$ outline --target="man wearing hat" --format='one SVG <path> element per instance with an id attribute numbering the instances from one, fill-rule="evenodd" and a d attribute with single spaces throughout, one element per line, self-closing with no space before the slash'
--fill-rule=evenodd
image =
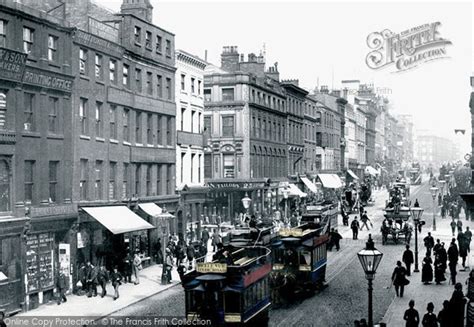
<path id="1" fill-rule="evenodd" d="M 164 269 L 166 269 L 166 273 L 167 279 L 166 283 L 169 284 L 171 281 L 171 273 L 173 265 L 173 260 L 171 250 L 168 248 L 166 248 L 166 254 L 165 265 Z"/>

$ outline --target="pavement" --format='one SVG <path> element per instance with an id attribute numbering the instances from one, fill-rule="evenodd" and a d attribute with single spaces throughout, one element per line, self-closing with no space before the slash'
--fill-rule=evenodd
<path id="1" fill-rule="evenodd" d="M 426 307 L 429 302 L 433 302 L 436 314 L 441 310 L 443 301 L 450 299 L 454 288 L 450 283 L 449 278 L 450 278 L 449 269 L 447 269 L 445 276 L 447 280 L 440 285 L 433 284 L 429 285 L 424 285 L 421 281 L 421 264 L 422 254 L 425 250 L 423 243 L 423 239 L 426 235 L 426 231 L 423 231 L 422 236 L 419 236 L 420 264 L 420 272 L 414 273 L 409 277 L 410 283 L 405 289 L 404 298 L 396 297 L 389 307 L 382 320 L 388 327 L 405 326 L 405 322 L 403 319 L 404 312 L 408 307 L 408 303 L 412 298 L 415 302 L 415 307 L 418 311 L 421 319 L 426 312 Z M 445 248 L 448 249 L 452 236 L 450 224 L 451 220 L 450 218 L 441 219 L 438 212 L 436 222 L 437 226 L 437 230 L 433 231 L 431 226 L 430 231 L 435 240 L 439 238 L 445 244 Z M 469 276 L 470 268 L 463 271 L 460 263 L 458 263 L 456 281 L 463 283 L 463 290 L 466 295 L 467 291 L 467 285 L 465 284 Z M 460 218 L 463 223 L 463 229 L 468 226 L 472 229 L 474 224 L 466 220 L 463 212 Z M 470 252 L 467 262 L 467 266 L 471 263 L 474 268 L 474 252 Z M 431 212 L 424 214 L 422 218 L 431 222 L 432 218 L 432 209 Z"/>
<path id="2" fill-rule="evenodd" d="M 114 290 L 110 282 L 107 285 L 107 295 L 103 298 L 100 297 L 101 288 L 98 287 L 99 296 L 89 298 L 85 295 L 80 296 L 71 294 L 67 296 L 67 301 L 58 306 L 56 302 L 51 302 L 41 305 L 36 309 L 21 313 L 14 317 L 49 316 L 86 316 L 100 318 L 111 314 L 135 303 L 139 302 L 179 284 L 179 276 L 174 268 L 172 272 L 172 279 L 171 284 L 165 285 L 161 285 L 162 264 L 150 266 L 141 270 L 139 276 L 140 280 L 140 284 L 135 285 L 131 283 L 122 284 L 119 289 L 120 296 L 117 300 L 113 301 Z"/>

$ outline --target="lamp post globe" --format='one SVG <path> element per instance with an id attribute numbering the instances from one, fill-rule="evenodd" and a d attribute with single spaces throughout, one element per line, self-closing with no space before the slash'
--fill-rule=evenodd
<path id="1" fill-rule="evenodd" d="M 376 271 L 382 259 L 383 255 L 380 251 L 375 248 L 374 243 L 371 237 L 371 234 L 369 234 L 369 238 L 366 244 L 366 248 L 362 250 L 357 253 L 358 257 L 364 271 L 366 278 L 368 282 L 368 326 L 373 327 L 373 320 L 372 297 L 372 290 L 373 292 L 372 282 L 375 276 Z"/>
<path id="2" fill-rule="evenodd" d="M 252 201 L 248 196 L 247 192 L 244 197 L 241 201 L 242 201 L 243 207 L 247 210 L 249 209 L 251 201 Z"/>

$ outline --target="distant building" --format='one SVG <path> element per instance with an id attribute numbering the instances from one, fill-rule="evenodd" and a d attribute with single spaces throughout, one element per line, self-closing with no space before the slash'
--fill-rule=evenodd
<path id="1" fill-rule="evenodd" d="M 281 195 L 278 191 L 279 183 L 287 178 L 287 141 L 286 137 L 287 113 L 287 106 L 284 89 L 280 87 L 277 63 L 266 70 L 263 56 L 249 54 L 246 62 L 243 54 L 239 54 L 236 46 L 224 47 L 221 57 L 221 67 L 207 66 L 204 80 L 205 112 L 204 122 L 205 136 L 208 146 L 205 153 L 205 182 L 211 188 L 209 202 L 205 209 L 205 215 L 215 223 L 215 219 L 235 219 L 235 213 L 245 212 L 241 200 L 247 194 L 252 200 L 249 213 L 268 214 L 277 209 Z M 290 108 L 301 110 L 299 122 L 300 143 L 296 144 L 302 159 L 303 151 L 303 109 L 304 97 L 298 95 L 300 103 L 297 107 L 295 98 Z M 292 84 L 288 87 L 300 94 L 300 89 Z M 293 137 L 297 136 L 295 127 Z"/>
<path id="2" fill-rule="evenodd" d="M 418 161 L 423 167 L 432 167 L 436 169 L 445 163 L 459 160 L 459 153 L 453 141 L 447 138 L 424 131 L 426 132 L 419 132 L 416 138 L 415 145 L 415 161 Z"/>

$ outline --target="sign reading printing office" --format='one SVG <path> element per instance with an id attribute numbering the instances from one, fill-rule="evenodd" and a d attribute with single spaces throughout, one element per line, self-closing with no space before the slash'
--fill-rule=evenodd
<path id="1" fill-rule="evenodd" d="M 26 62 L 27 54 L 4 48 L 0 48 L 0 77 L 7 80 L 21 82 L 25 68 Z"/>
<path id="2" fill-rule="evenodd" d="M 395 66 L 395 72 L 399 72 L 414 68 L 426 62 L 440 59 L 447 58 L 447 53 L 446 46 L 452 44 L 449 40 L 442 38 L 439 31 L 440 21 L 411 28 L 400 33 L 395 33 L 387 29 L 380 32 L 372 32 L 367 38 L 367 45 L 372 50 L 366 57 L 366 63 L 368 67 L 375 70 L 391 66 Z"/>

